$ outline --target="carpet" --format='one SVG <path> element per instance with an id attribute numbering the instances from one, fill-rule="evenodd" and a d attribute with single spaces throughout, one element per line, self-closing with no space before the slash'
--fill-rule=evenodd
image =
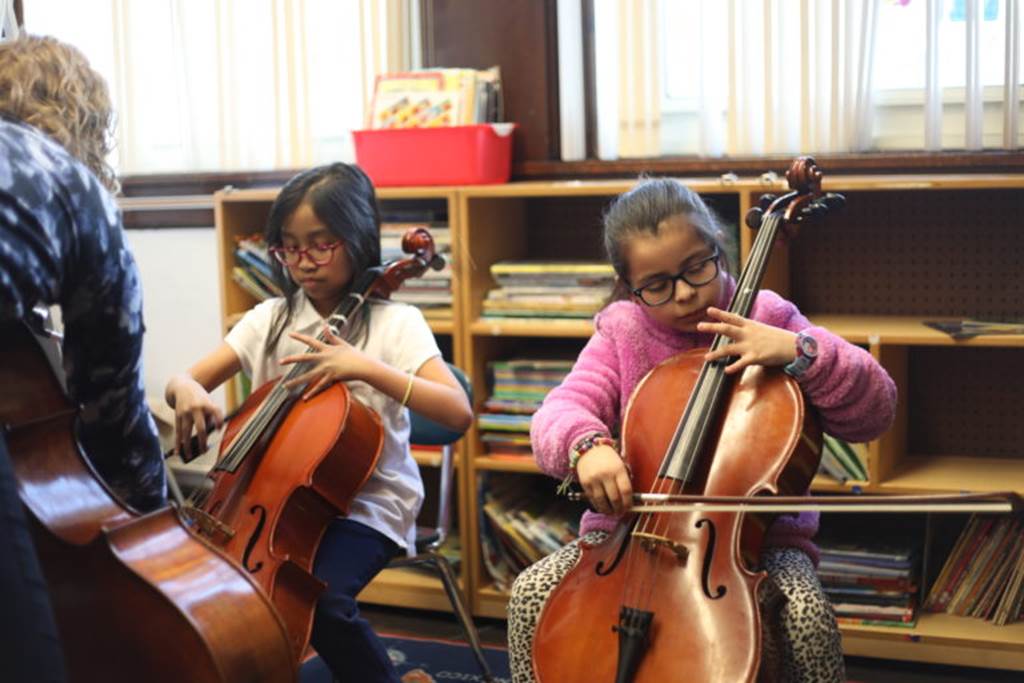
<path id="1" fill-rule="evenodd" d="M 381 637 L 395 666 L 402 678 L 403 683 L 441 683 L 449 681 L 481 682 L 483 678 L 471 648 L 463 642 L 381 634 Z M 508 683 L 510 678 L 507 649 L 484 645 L 484 654 L 496 683 Z"/>
<path id="2" fill-rule="evenodd" d="M 384 634 L 379 634 L 403 683 L 443 683 L 450 681 L 473 683 L 483 682 L 483 678 L 471 648 L 464 642 Z M 507 649 L 502 647 L 484 646 L 484 654 L 496 683 L 510 683 L 510 678 Z M 302 681 L 331 681 L 330 673 L 322 661 L 314 654 L 307 659 L 302 671 Z"/>

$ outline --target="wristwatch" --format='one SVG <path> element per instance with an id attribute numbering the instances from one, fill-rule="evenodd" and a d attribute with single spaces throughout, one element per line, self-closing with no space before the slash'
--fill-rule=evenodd
<path id="1" fill-rule="evenodd" d="M 796 357 L 794 360 L 783 367 L 783 371 L 795 379 L 798 379 L 807 370 L 817 357 L 818 353 L 818 344 L 816 339 L 810 334 L 802 330 L 796 337 Z"/>

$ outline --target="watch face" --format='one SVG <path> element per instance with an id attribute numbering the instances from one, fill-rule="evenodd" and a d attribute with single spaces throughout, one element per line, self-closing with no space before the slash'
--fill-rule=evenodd
<path id="1" fill-rule="evenodd" d="M 808 335 L 800 335 L 798 338 L 800 348 L 803 354 L 812 357 L 817 355 L 817 343 L 815 339 Z"/>

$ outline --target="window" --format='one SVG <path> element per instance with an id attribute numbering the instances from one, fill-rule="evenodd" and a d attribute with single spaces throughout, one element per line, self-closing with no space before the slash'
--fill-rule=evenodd
<path id="1" fill-rule="evenodd" d="M 621 55 L 615 85 L 598 69 L 599 88 L 617 88 L 619 111 L 605 105 L 598 109 L 599 126 L 615 126 L 621 154 L 623 131 L 633 131 L 639 122 L 629 114 L 642 94 L 634 85 L 645 69 L 659 71 L 660 107 L 646 107 L 641 124 L 649 142 L 634 156 L 693 155 L 715 156 L 884 150 L 919 150 L 928 148 L 925 131 L 934 127 L 940 134 L 931 148 L 1014 147 L 1021 145 L 1020 107 L 1022 74 L 1007 67 L 1020 57 L 1021 25 L 1003 0 L 837 0 L 833 2 L 799 2 L 783 0 L 634 0 L 595 0 L 595 22 L 619 26 L 618 32 L 597 32 L 597 52 Z M 627 19 L 648 10 L 657 13 L 655 40 L 641 41 Z M 937 107 L 928 109 L 928 55 L 934 55 Z M 972 102 L 980 102 L 976 124 L 970 117 Z M 929 27 L 936 39 L 931 53 L 928 48 Z M 970 31 L 977 8 L 976 41 Z M 976 66 L 977 80 L 968 75 L 968 66 Z M 1003 87 L 1009 72 L 1015 87 Z M 981 143 L 971 144 L 974 129 Z M 1012 136 L 1007 146 L 1004 129 Z"/>

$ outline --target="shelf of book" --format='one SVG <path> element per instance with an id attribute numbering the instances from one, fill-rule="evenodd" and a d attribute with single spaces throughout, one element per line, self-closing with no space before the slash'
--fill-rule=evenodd
<path id="1" fill-rule="evenodd" d="M 999 627 L 980 619 L 937 613 L 920 612 L 915 627 L 909 628 L 852 624 L 840 624 L 844 653 L 849 655 L 978 667 L 1024 670 L 1024 621 Z"/>
<path id="2" fill-rule="evenodd" d="M 816 475 L 811 486 L 812 493 L 839 493 L 913 495 L 1000 492 L 1010 490 L 1024 495 L 1024 462 L 996 459 L 973 458 L 957 456 L 931 456 L 922 458 L 907 458 L 898 473 L 886 480 L 879 482 L 851 480 L 841 483 L 824 475 Z M 509 456 L 477 455 L 473 460 L 474 470 L 542 474 L 531 456 Z"/>
<path id="3" fill-rule="evenodd" d="M 1024 622 L 1001 626 L 995 626 L 983 620 L 937 613 L 920 612 L 915 627 L 899 627 L 846 623 L 840 624 L 844 653 L 848 655 L 954 665 L 1024 670 Z M 492 583 L 478 587 L 475 612 L 481 616 L 496 618 L 506 618 L 508 594 L 495 588 Z"/>
<path id="4" fill-rule="evenodd" d="M 485 584 L 478 587 L 476 591 L 476 602 L 474 606 L 474 613 L 482 616 L 503 619 L 507 617 L 507 606 L 509 597 L 507 593 L 498 589 L 492 584 Z"/>
<path id="5" fill-rule="evenodd" d="M 487 471 L 507 472 L 541 474 L 540 470 L 532 456 L 512 455 L 508 456 L 494 455 L 477 455 L 473 460 L 473 466 L 476 470 Z"/>
<path id="6" fill-rule="evenodd" d="M 422 447 L 418 447 L 414 445 L 411 449 L 411 454 L 414 460 L 422 467 L 439 467 L 441 463 L 441 454 L 440 450 Z M 458 461 L 453 464 L 458 468 Z"/>
<path id="7" fill-rule="evenodd" d="M 1011 490 L 1024 494 L 1024 458 L 993 458 L 950 455 L 929 455 L 925 456 L 907 456 L 901 459 L 895 471 L 874 487 L 878 492 L 897 494 L 915 493 L 930 494 L 970 492 L 981 493 Z"/>
<path id="8" fill-rule="evenodd" d="M 871 488 L 870 482 L 857 480 L 848 480 L 842 483 L 830 477 L 818 473 L 813 479 L 811 485 L 811 493 L 841 493 L 845 494 L 856 493 L 867 493 L 871 492 Z"/>
<path id="9" fill-rule="evenodd" d="M 959 322 L 959 320 L 941 316 L 930 317 L 848 315 L 810 315 L 811 322 L 835 333 L 856 344 L 877 344 L 915 346 L 939 346 L 1015 348 L 1024 347 L 1024 334 L 1006 334 L 978 336 L 973 338 L 958 340 L 945 333 L 925 325 L 925 321 L 948 321 Z"/>
<path id="10" fill-rule="evenodd" d="M 594 330 L 591 320 L 524 318 L 481 318 L 473 322 L 470 327 L 471 334 L 481 336 L 559 337 L 588 339 Z"/>
<path id="11" fill-rule="evenodd" d="M 453 320 L 440 320 L 427 317 L 427 323 L 435 335 L 453 335 L 455 327 Z"/>
<path id="12" fill-rule="evenodd" d="M 401 607 L 413 607 L 420 609 L 439 611 L 452 611 L 451 603 L 437 574 L 411 568 L 384 569 L 358 596 L 358 601 L 382 605 Z M 466 587 L 461 583 L 464 592 Z"/>

